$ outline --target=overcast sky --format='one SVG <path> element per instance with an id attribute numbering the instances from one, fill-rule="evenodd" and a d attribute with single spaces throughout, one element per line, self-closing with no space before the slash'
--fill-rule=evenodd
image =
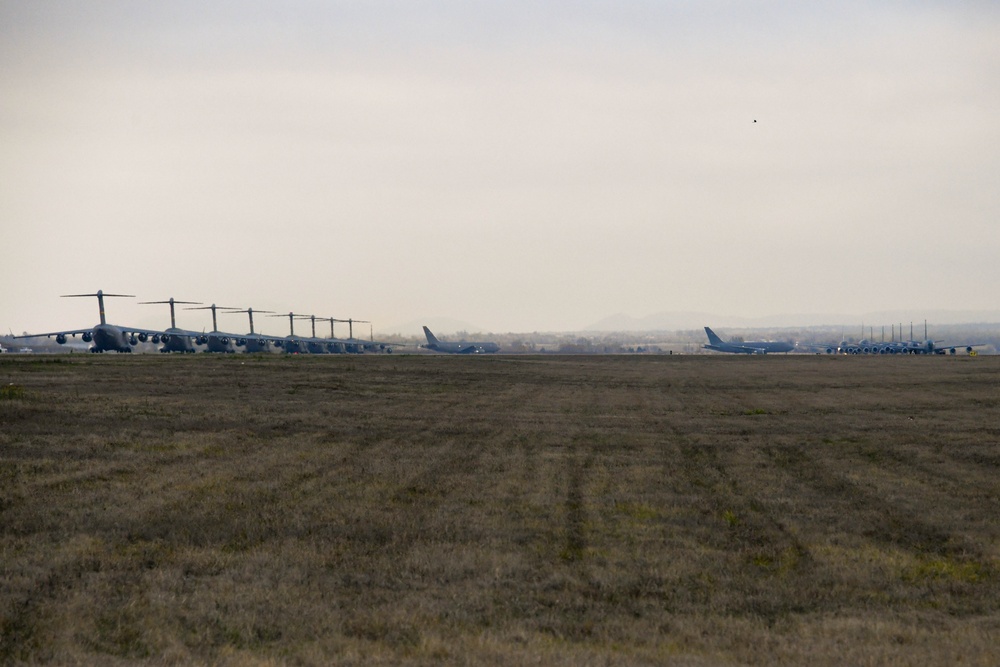
<path id="1" fill-rule="evenodd" d="M 510 1 L 186 2 L 0 0 L 0 263 L 6 276 L 0 295 L 0 326 L 19 332 L 88 326 L 96 322 L 96 302 L 57 297 L 100 289 L 139 297 L 107 303 L 111 322 L 166 327 L 167 309 L 135 303 L 169 298 L 374 321 L 375 332 L 391 333 L 402 323 L 434 317 L 454 318 L 492 332 L 574 331 L 617 312 L 640 318 L 663 311 L 698 311 L 745 316 L 900 309 L 995 309 L 1000 274 L 1000 4 L 993 2 Z M 211 316 L 197 311 L 180 315 L 178 325 L 201 329 Z M 257 328 L 286 334 L 279 319 Z"/>

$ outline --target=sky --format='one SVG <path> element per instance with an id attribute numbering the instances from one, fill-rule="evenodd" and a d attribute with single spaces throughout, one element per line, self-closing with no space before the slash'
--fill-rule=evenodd
<path id="1" fill-rule="evenodd" d="M 1000 260 L 1000 3 L 984 2 L 529 1 L 88 1 L 0 0 L 0 264 L 8 277 L 0 291 L 0 329 L 36 332 L 90 326 L 98 319 L 95 300 L 58 297 L 99 290 L 137 295 L 107 303 L 109 321 L 152 328 L 167 327 L 167 307 L 137 304 L 166 298 L 369 321 L 376 332 L 393 333 L 414 322 L 444 317 L 492 332 L 577 331 L 618 312 L 636 318 L 687 310 L 757 318 L 780 313 L 847 313 L 910 308 L 916 320 L 929 309 L 995 309 Z M 178 312 L 178 326 L 200 330 L 212 322 L 208 311 Z M 287 334 L 283 319 L 257 322 L 267 333 Z"/>

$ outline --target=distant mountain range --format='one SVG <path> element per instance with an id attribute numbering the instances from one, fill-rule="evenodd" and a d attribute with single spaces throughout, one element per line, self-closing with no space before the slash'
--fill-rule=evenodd
<path id="1" fill-rule="evenodd" d="M 931 310 L 919 313 L 899 310 L 872 312 L 854 315 L 822 313 L 806 314 L 785 314 L 756 317 L 744 317 L 695 312 L 663 312 L 639 318 L 623 314 L 617 314 L 603 319 L 587 327 L 584 331 L 676 331 L 699 329 L 705 326 L 741 328 L 779 328 L 833 326 L 875 326 L 897 324 L 921 323 L 926 319 L 931 325 L 948 325 L 978 323 L 1000 323 L 1000 310 Z"/>

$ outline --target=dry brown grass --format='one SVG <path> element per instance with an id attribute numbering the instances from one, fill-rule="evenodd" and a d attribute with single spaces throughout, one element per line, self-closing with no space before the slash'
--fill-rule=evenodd
<path id="1" fill-rule="evenodd" d="M 280 664 L 475 663 L 736 665 L 741 664 L 997 664 L 1000 660 L 1000 358 L 652 357 L 149 357 L 57 357 L 0 360 L 0 386 L 16 386 L 0 402 L 0 663 L 116 664 Z"/>

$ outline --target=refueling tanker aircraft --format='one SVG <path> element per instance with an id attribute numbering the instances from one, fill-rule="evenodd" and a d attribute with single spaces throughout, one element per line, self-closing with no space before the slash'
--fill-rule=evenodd
<path id="1" fill-rule="evenodd" d="M 772 342 L 762 341 L 740 342 L 725 342 L 710 328 L 706 326 L 705 331 L 710 342 L 702 348 L 720 352 L 750 354 L 763 354 L 783 352 L 789 352 L 794 349 L 794 345 L 787 342 Z"/>
<path id="2" fill-rule="evenodd" d="M 61 295 L 65 298 L 88 297 L 97 297 L 99 306 L 100 323 L 90 328 L 60 331 L 29 335 L 15 336 L 17 338 L 55 337 L 57 343 L 65 345 L 68 336 L 75 338 L 78 334 L 84 342 L 92 343 L 89 352 L 98 353 L 112 351 L 131 354 L 133 345 L 150 340 L 155 343 L 169 341 L 172 336 L 170 332 L 110 324 L 106 322 L 104 297 L 119 297 L 134 298 L 134 295 L 107 294 L 100 290 L 93 294 Z"/>
<path id="3" fill-rule="evenodd" d="M 424 325 L 423 329 L 428 343 L 422 347 L 440 352 L 463 354 L 475 354 L 494 353 L 499 352 L 499 347 L 497 343 L 493 342 L 447 342 L 438 340 L 428 328 Z"/>

